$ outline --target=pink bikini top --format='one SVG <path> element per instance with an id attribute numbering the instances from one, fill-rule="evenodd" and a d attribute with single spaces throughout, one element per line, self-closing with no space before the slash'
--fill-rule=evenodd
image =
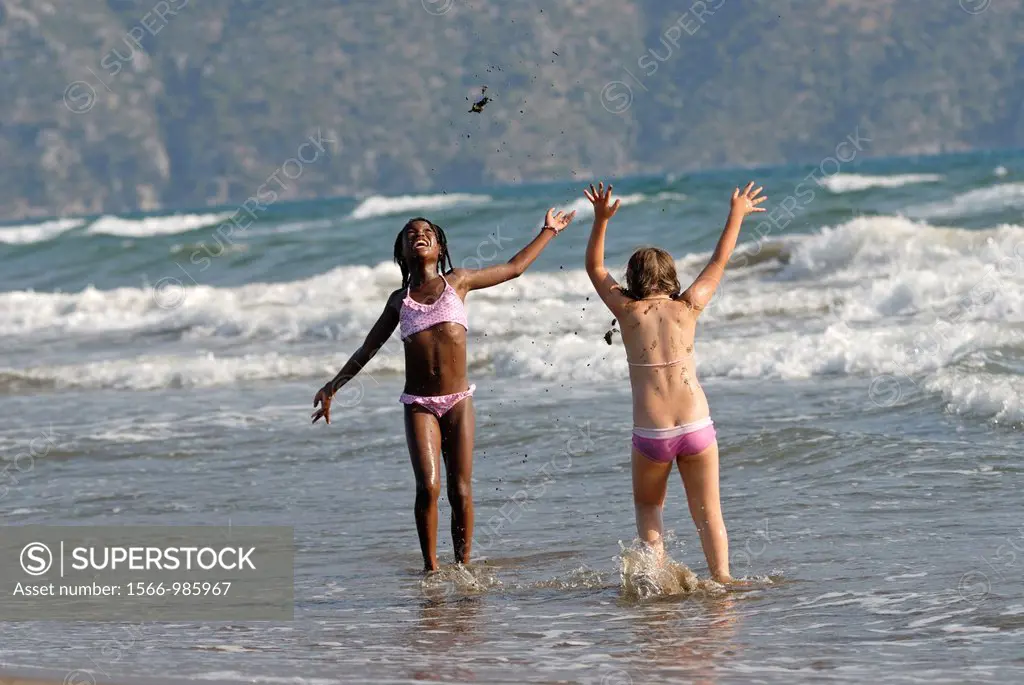
<path id="1" fill-rule="evenodd" d="M 462 325 L 468 332 L 468 320 L 464 304 L 453 287 L 441 276 L 445 283 L 445 288 L 440 297 L 433 304 L 424 304 L 417 302 L 410 297 L 408 287 L 400 311 L 400 332 L 403 340 L 408 340 L 412 335 L 442 323 L 456 323 Z"/>

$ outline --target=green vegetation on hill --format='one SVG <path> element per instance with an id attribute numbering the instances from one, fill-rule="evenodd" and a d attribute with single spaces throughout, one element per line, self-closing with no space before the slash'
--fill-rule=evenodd
<path id="1" fill-rule="evenodd" d="M 492 2 L 481 0 L 293 0 L 287 3 L 268 0 L 76 0 L 0 0 L 0 217 L 92 213 L 240 202 L 256 192 L 313 135 L 337 142 L 276 191 L 286 198 L 369 193 L 424 192 L 502 182 L 820 159 L 857 128 L 871 138 L 872 156 L 1024 145 L 1024 4 L 994 0 L 692 0 L 583 0 Z M 485 83 L 493 99 L 479 115 L 467 111 Z"/>

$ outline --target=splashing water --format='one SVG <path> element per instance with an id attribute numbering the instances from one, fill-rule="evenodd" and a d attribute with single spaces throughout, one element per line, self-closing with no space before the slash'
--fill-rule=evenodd
<path id="1" fill-rule="evenodd" d="M 582 566 L 572 570 L 565 577 L 559 577 L 530 584 L 524 587 L 531 589 L 582 590 L 594 590 L 603 589 L 614 586 L 609 585 L 609 580 L 606 573 Z"/>
<path id="2" fill-rule="evenodd" d="M 701 579 L 683 563 L 673 560 L 667 552 L 659 553 L 643 541 L 636 539 L 627 547 L 620 541 L 620 554 L 618 558 L 622 595 L 628 599 L 643 600 L 658 596 L 687 595 L 697 593 L 720 594 L 725 592 L 725 587 L 710 579 Z M 665 538 L 666 548 L 671 539 L 671 534 Z"/>
<path id="3" fill-rule="evenodd" d="M 420 582 L 420 586 L 424 593 L 433 597 L 441 596 L 446 597 L 455 595 L 480 593 L 492 589 L 501 587 L 502 583 L 496 576 L 494 569 L 485 566 L 453 564 L 428 573 Z"/>

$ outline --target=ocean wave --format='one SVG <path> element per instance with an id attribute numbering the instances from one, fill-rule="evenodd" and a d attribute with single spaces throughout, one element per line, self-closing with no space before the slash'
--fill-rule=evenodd
<path id="1" fill-rule="evenodd" d="M 880 375 L 911 378 L 925 377 L 955 363 L 972 349 L 1022 345 L 1024 335 L 993 324 L 939 328 L 925 322 L 899 327 L 855 327 L 844 321 L 833 319 L 821 327 L 763 333 L 754 345 L 748 338 L 715 339 L 699 347 L 705 375 L 738 378 L 762 378 L 807 379 L 819 376 L 848 376 L 870 378 Z"/>
<path id="2" fill-rule="evenodd" d="M 682 193 L 670 192 L 666 191 L 650 195 L 641 193 L 623 195 L 617 198 L 623 207 L 637 205 L 647 202 L 670 203 L 678 203 L 687 200 L 688 196 Z M 568 205 L 560 209 L 564 211 L 576 211 L 579 216 L 593 216 L 593 207 L 590 201 L 585 198 L 578 198 Z"/>
<path id="3" fill-rule="evenodd" d="M 81 219 L 67 218 L 69 219 L 58 219 L 35 224 L 4 227 L 0 228 L 0 243 L 13 244 L 29 244 L 41 242 L 52 239 L 66 232 L 84 225 L 85 220 Z"/>
<path id="4" fill-rule="evenodd" d="M 944 268 L 963 272 L 979 269 L 979 275 L 988 267 L 995 267 L 1002 260 L 1024 261 L 1024 226 L 1008 224 L 985 230 L 969 230 L 936 226 L 900 217 L 877 216 L 857 218 L 837 226 L 824 227 L 816 233 L 789 240 L 791 251 L 788 275 L 828 279 L 836 275 L 836 270 L 846 268 L 855 270 L 857 276 L 882 275 L 911 270 L 926 276 Z M 947 273 L 942 273 L 952 284 L 962 277 L 971 278 L 971 273 Z M 1010 277 L 1019 277 L 1020 273 L 1007 267 Z"/>
<path id="5" fill-rule="evenodd" d="M 841 320 L 882 326 L 896 317 L 935 321 L 941 318 L 963 324 L 980 321 L 994 321 L 1006 324 L 1024 321 L 1024 227 L 1009 225 L 983 231 L 940 228 L 895 217 L 865 217 L 809 235 L 740 246 L 734 259 L 750 268 L 730 269 L 704 315 L 704 320 L 762 322 L 827 314 Z M 681 272 L 693 272 L 703 264 L 690 256 L 681 263 Z"/>
<path id="6" fill-rule="evenodd" d="M 593 206 L 591 202 L 585 198 L 581 197 L 567 205 L 559 208 L 561 211 L 570 212 L 575 211 L 579 217 L 589 216 L 593 216 Z M 622 206 L 636 205 L 646 200 L 647 196 L 643 194 L 631 194 L 618 197 Z"/>
<path id="7" fill-rule="evenodd" d="M 853 327 L 845 322 L 834 319 L 821 325 L 793 325 L 789 330 L 761 332 L 757 335 L 721 335 L 711 328 L 697 338 L 696 349 L 697 374 L 701 379 L 722 378 L 804 380 L 824 376 L 863 377 L 866 398 L 873 378 L 880 375 L 921 379 L 954 364 L 970 349 L 1024 345 L 1024 336 L 991 324 L 936 332 L 933 327 L 923 323 L 902 328 Z M 518 339 L 493 343 L 474 341 L 471 348 L 478 356 L 477 364 L 498 376 L 536 379 L 552 382 L 583 381 L 597 382 L 628 378 L 628 368 L 621 342 L 608 346 L 596 330 L 578 333 L 542 336 L 523 336 Z"/>
<path id="8" fill-rule="evenodd" d="M 765 240 L 760 242 L 743 244 L 737 247 L 728 265 L 730 269 L 742 269 L 754 267 L 765 264 L 783 265 L 788 264 L 791 258 L 791 246 L 786 242 L 779 240 Z"/>
<path id="9" fill-rule="evenodd" d="M 1009 225 L 983 231 L 941 228 L 896 217 L 865 217 L 809 235 L 741 246 L 740 253 L 754 256 L 744 268 L 730 269 L 703 316 L 698 343 L 698 372 L 704 377 L 779 378 L 803 379 L 824 375 L 870 376 L 880 374 L 933 375 L 978 350 L 1024 348 L 1024 227 Z M 151 288 L 89 289 L 76 293 L 0 293 L 0 335 L 18 338 L 22 347 L 46 340 L 135 339 L 147 354 L 155 354 L 146 340 L 177 346 L 162 356 L 97 360 L 72 368 L 0 369 L 0 386 L 9 392 L 76 382 L 116 388 L 199 387 L 273 378 L 319 377 L 337 370 L 342 351 L 353 351 L 379 316 L 387 297 L 400 283 L 393 264 L 346 266 L 300 281 L 227 287 L 193 286 L 171 293 Z M 555 381 L 625 379 L 627 369 L 620 342 L 608 347 L 603 338 L 613 318 L 593 294 L 586 272 L 579 269 L 555 273 L 531 272 L 514 281 L 470 295 L 470 364 L 474 372 Z M 402 345 L 395 334 L 372 364 L 384 374 L 402 371 Z M 708 253 L 685 255 L 676 262 L 684 285 L 704 267 Z M 231 351 L 227 356 L 181 355 L 181 345 Z"/>
<path id="10" fill-rule="evenodd" d="M 342 267 L 318 276 L 288 283 L 268 284 L 257 283 L 231 288 L 218 288 L 204 285 L 186 286 L 169 276 L 150 287 L 101 290 L 90 287 L 76 293 L 40 293 L 25 291 L 0 293 L 0 335 L 23 336 L 40 334 L 61 336 L 132 332 L 143 334 L 183 331 L 194 338 L 268 337 L 286 340 L 297 330 L 326 328 L 331 314 L 336 315 L 342 327 L 357 327 L 375 320 L 387 295 L 400 284 L 400 278 L 393 264 L 382 264 L 375 267 Z"/>
<path id="11" fill-rule="evenodd" d="M 1024 378 L 1017 376 L 972 373 L 968 374 L 961 371 L 944 370 L 927 381 L 925 386 L 931 391 L 941 394 L 950 412 L 960 415 L 980 417 L 999 423 L 1018 424 L 1024 421 Z"/>
<path id="12" fill-rule="evenodd" d="M 488 203 L 492 201 L 491 196 L 460 193 L 429 195 L 379 196 L 372 196 L 363 200 L 350 214 L 350 218 L 357 220 L 428 210 L 437 210 L 466 205 L 479 205 Z"/>
<path id="13" fill-rule="evenodd" d="M 728 337 L 709 332 L 697 338 L 696 374 L 704 383 L 719 378 L 804 380 L 824 376 L 844 376 L 862 379 L 865 403 L 898 388 L 905 393 L 916 387 L 942 395 L 955 412 L 1007 421 L 1021 421 L 1024 390 L 1019 377 L 954 371 L 969 349 L 1024 348 L 1024 335 L 992 324 L 946 330 L 939 336 L 924 324 L 899 328 L 858 328 L 836 320 L 821 327 L 804 326 L 757 335 Z M 307 379 L 316 383 L 335 374 L 357 343 L 350 339 L 344 349 L 338 347 L 298 350 L 284 346 L 281 351 L 176 353 L 120 357 L 65 365 L 48 364 L 25 368 L 0 368 L 0 394 L 67 389 L 95 389 L 140 390 L 223 387 L 270 380 Z M 468 363 L 471 375 L 536 380 L 560 384 L 626 382 L 629 371 L 621 341 L 607 346 L 599 329 L 609 324 L 605 314 L 583 331 L 524 334 L 498 341 L 481 335 L 470 342 Z M 358 403 L 373 378 L 394 377 L 405 372 L 401 344 L 396 338 L 347 386 L 341 401 L 347 406 Z"/>
<path id="14" fill-rule="evenodd" d="M 93 235 L 104 235 L 139 238 L 183 233 L 206 227 L 211 227 L 231 217 L 231 213 L 218 213 L 214 214 L 187 214 L 159 216 L 131 219 L 108 215 L 99 218 L 88 227 L 86 233 Z"/>
<path id="15" fill-rule="evenodd" d="M 1024 208 L 1024 183 L 1007 183 L 978 189 L 958 195 L 947 201 L 913 206 L 905 210 L 907 216 L 920 219 L 951 219 L 975 216 L 996 212 Z"/>
<path id="16" fill-rule="evenodd" d="M 134 358 L 122 358 L 61 366 L 50 366 L 22 369 L 0 369 L 0 392 L 19 392 L 27 388 L 46 389 L 94 388 L 128 390 L 149 390 L 167 388 L 203 388 L 232 385 L 241 382 L 303 378 L 330 378 L 339 368 L 338 360 L 327 354 L 307 357 L 275 353 L 256 353 L 239 356 L 221 355 L 208 352 L 191 355 L 147 355 Z M 394 357 L 389 365 L 387 357 L 375 361 L 364 373 L 389 373 L 402 368 L 400 359 Z M 361 382 L 352 383 L 345 396 L 356 395 Z"/>
<path id="17" fill-rule="evenodd" d="M 752 321 L 789 317 L 797 319 L 827 311 L 846 320 L 878 320 L 894 316 L 924 316 L 954 310 L 961 321 L 1024 321 L 1024 228 L 1010 225 L 984 231 L 939 228 L 895 217 L 865 217 L 809 235 L 740 246 L 736 259 L 747 266 L 729 270 L 705 316 L 706 321 L 729 319 Z M 49 335 L 68 336 L 133 331 L 146 334 L 180 330 L 191 341 L 208 338 L 294 340 L 342 339 L 363 334 L 376 319 L 388 294 L 400 285 L 398 271 L 390 262 L 372 266 L 345 266 L 307 279 L 273 284 L 256 283 L 224 289 L 209 286 L 126 288 L 105 291 L 91 288 L 75 293 L 38 293 L 27 291 L 0 293 L 0 335 L 17 336 Z M 553 273 L 531 272 L 519 279 L 469 296 L 477 315 L 474 330 L 499 337 L 579 330 L 599 308 L 593 300 L 589 279 L 582 269 Z M 707 262 L 708 252 L 683 256 L 676 262 L 681 282 L 695 277 Z M 621 279 L 624 264 L 612 269 Z"/>
<path id="18" fill-rule="evenodd" d="M 843 173 L 839 173 L 830 177 L 821 179 L 819 183 L 830 191 L 837 194 L 862 191 L 875 188 L 896 188 L 913 184 L 930 183 L 942 181 L 944 176 L 935 174 L 908 174 L 879 176 Z"/>

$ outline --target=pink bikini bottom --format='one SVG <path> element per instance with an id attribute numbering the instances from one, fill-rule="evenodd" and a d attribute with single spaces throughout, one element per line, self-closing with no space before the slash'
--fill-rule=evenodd
<path id="1" fill-rule="evenodd" d="M 716 441 L 716 434 L 712 420 L 708 417 L 698 421 L 667 429 L 655 429 L 634 427 L 633 432 L 632 443 L 636 450 L 648 459 L 660 463 L 670 463 L 680 456 L 690 456 L 700 453 Z"/>
<path id="2" fill-rule="evenodd" d="M 472 384 L 467 391 L 447 395 L 437 396 L 420 396 L 403 393 L 400 398 L 401 403 L 408 405 L 419 405 L 427 409 L 439 418 L 443 417 L 447 413 L 456 405 L 467 397 L 471 397 L 474 393 L 476 388 L 476 384 Z"/>

